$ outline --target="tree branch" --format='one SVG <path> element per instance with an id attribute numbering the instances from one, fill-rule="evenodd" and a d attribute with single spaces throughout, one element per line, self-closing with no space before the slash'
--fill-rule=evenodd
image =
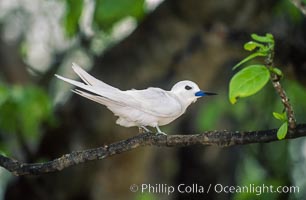
<path id="1" fill-rule="evenodd" d="M 292 4 L 294 4 L 296 7 L 297 8 L 306 16 L 306 4 L 301 0 L 291 0 Z"/>
<path id="2" fill-rule="evenodd" d="M 79 151 L 75 151 L 69 154 L 66 154 L 59 158 L 43 163 L 23 163 L 11 158 L 1 155 L 0 156 L 0 166 L 1 166 L 17 176 L 26 175 L 38 175 L 47 173 L 60 171 L 66 168 L 90 161 L 97 160 L 101 160 L 111 156 L 132 150 L 141 146 L 175 147 L 197 145 L 215 145 L 221 147 L 225 147 L 237 145 L 242 145 L 254 143 L 262 143 L 278 141 L 276 134 L 278 129 L 270 129 L 272 130 L 252 131 L 207 131 L 201 134 L 187 135 L 170 135 L 166 136 L 162 135 L 157 135 L 150 133 L 144 133 L 122 141 L 117 142 L 97 148 Z M 293 133 L 287 135 L 286 139 L 296 138 L 306 136 L 306 124 L 301 124 L 296 127 Z"/>

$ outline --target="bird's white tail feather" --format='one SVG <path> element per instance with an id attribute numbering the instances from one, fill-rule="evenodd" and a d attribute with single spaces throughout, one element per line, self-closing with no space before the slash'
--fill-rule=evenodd
<path id="1" fill-rule="evenodd" d="M 71 90 L 75 93 L 79 95 L 84 97 L 101 104 L 107 106 L 109 106 L 113 104 L 120 106 L 122 106 L 120 102 L 115 101 L 102 96 L 96 95 L 91 94 L 77 89 L 73 90 Z"/>
<path id="2" fill-rule="evenodd" d="M 91 93 L 89 93 L 79 90 L 74 90 L 72 91 L 84 97 L 94 101 L 101 104 L 108 106 L 112 104 L 121 105 L 122 107 L 122 102 L 119 101 L 125 98 L 120 98 L 119 97 L 116 99 L 115 97 L 119 95 L 116 95 L 121 92 L 119 89 L 115 88 L 117 90 L 114 90 L 110 88 L 98 86 L 87 85 L 81 82 L 66 78 L 59 75 L 55 74 L 56 77 L 64 81 L 80 88 L 89 92 Z M 92 93 L 94 94 L 89 94 Z M 95 94 L 97 95 L 92 95 Z"/>
<path id="3" fill-rule="evenodd" d="M 93 93 L 98 95 L 102 95 L 98 93 L 100 92 L 98 91 L 94 88 L 95 87 L 88 85 L 84 85 L 86 84 L 77 81 L 66 78 L 59 75 L 55 74 L 56 77 L 62 80 L 78 87 Z"/>
<path id="4" fill-rule="evenodd" d="M 93 86 L 101 87 L 106 89 L 109 90 L 118 90 L 118 89 L 107 84 L 97 79 L 89 74 L 78 65 L 74 63 L 73 62 L 72 67 L 73 69 L 76 74 L 87 84 Z"/>

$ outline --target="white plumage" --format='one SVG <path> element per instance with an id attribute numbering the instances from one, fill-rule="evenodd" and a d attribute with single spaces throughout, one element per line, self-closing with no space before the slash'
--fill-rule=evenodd
<path id="1" fill-rule="evenodd" d="M 181 81 L 175 84 L 169 92 L 162 89 L 152 87 L 142 90 L 135 90 L 135 89 L 123 91 L 107 84 L 93 77 L 77 65 L 73 63 L 72 67 L 74 71 L 84 82 L 84 83 L 73 80 L 56 75 L 57 78 L 76 86 L 81 89 L 73 90 L 75 93 L 106 106 L 110 110 L 117 116 L 119 117 L 116 123 L 122 126 L 127 127 L 135 126 L 144 128 L 147 131 L 149 131 L 146 126 L 156 127 L 159 134 L 165 134 L 159 130 L 159 126 L 165 125 L 171 122 L 183 114 L 191 103 L 193 103 L 200 97 L 206 95 L 212 95 L 216 93 L 209 93 L 201 91 L 195 82 L 184 80 L 186 81 Z"/>

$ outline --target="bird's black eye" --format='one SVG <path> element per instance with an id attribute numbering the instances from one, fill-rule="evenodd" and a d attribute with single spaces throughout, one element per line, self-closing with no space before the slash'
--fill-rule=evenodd
<path id="1" fill-rule="evenodd" d="M 193 88 L 187 85 L 185 87 L 186 90 L 191 90 Z"/>

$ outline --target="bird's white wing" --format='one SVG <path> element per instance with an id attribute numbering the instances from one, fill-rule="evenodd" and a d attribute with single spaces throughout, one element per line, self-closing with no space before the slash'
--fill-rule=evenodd
<path id="1" fill-rule="evenodd" d="M 171 117 L 175 117 L 182 113 L 182 107 L 178 100 L 167 92 L 161 89 L 157 88 L 149 88 L 145 90 L 133 90 L 123 91 L 111 93 L 101 92 L 97 95 L 93 95 L 83 91 L 78 90 L 74 90 L 74 92 L 80 95 L 96 102 L 102 104 L 106 106 L 116 114 L 120 112 L 115 109 L 131 108 L 146 113 L 150 114 L 157 117 L 164 117 L 168 118 Z"/>
<path id="2" fill-rule="evenodd" d="M 147 88 L 149 89 L 141 90 L 132 90 L 124 91 L 124 93 L 130 96 L 130 98 L 126 100 L 126 102 L 138 107 L 140 109 L 145 112 L 161 117 L 174 117 L 180 114 L 183 110 L 182 106 L 176 97 L 173 95 L 168 91 L 163 90 L 159 88 Z"/>

